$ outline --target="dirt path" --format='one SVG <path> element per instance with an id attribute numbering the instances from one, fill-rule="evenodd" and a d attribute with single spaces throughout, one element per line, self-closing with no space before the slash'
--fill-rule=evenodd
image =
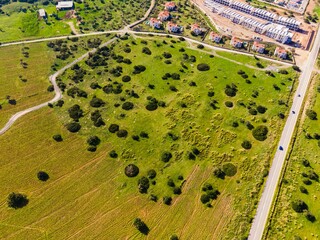
<path id="1" fill-rule="evenodd" d="M 79 34 L 79 33 L 75 27 L 73 22 L 68 22 L 66 23 L 70 26 L 72 33 L 76 35 Z"/>

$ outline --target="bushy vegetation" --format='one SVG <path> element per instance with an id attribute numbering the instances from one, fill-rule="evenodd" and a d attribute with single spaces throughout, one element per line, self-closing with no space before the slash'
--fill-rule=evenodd
<path id="1" fill-rule="evenodd" d="M 29 201 L 26 195 L 19 193 L 17 193 L 13 192 L 9 194 L 7 201 L 8 207 L 16 209 L 21 208 L 27 205 Z"/>

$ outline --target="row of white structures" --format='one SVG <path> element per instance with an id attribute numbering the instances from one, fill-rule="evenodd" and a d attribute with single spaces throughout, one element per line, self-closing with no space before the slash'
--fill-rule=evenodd
<path id="1" fill-rule="evenodd" d="M 290 43 L 294 34 L 288 30 L 290 28 L 269 22 L 260 22 L 252 18 L 246 17 L 234 11 L 219 4 L 215 3 L 210 0 L 205 0 L 205 3 L 208 8 L 222 16 L 229 19 L 234 23 L 241 25 L 244 27 L 249 29 L 254 32 L 265 35 L 282 43 Z"/>
<path id="2" fill-rule="evenodd" d="M 271 22 L 285 26 L 292 30 L 297 30 L 300 28 L 301 22 L 300 22 L 293 18 L 289 18 L 277 15 L 276 13 L 270 12 L 259 8 L 255 8 L 248 4 L 232 0 L 204 0 L 207 4 L 216 2 L 229 7 L 240 11 L 251 15 Z"/>

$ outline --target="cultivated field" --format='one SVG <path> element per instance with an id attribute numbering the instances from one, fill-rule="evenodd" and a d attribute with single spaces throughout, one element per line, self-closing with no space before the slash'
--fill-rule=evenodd
<path id="1" fill-rule="evenodd" d="M 318 177 L 320 173 L 319 160 L 320 151 L 319 132 L 320 134 L 319 123 L 319 119 L 312 120 L 309 116 L 313 118 L 310 114 L 310 110 L 314 110 L 318 115 L 320 111 L 320 75 L 314 78 L 310 88 L 312 90 L 308 96 L 306 108 L 302 116 L 302 123 L 299 127 L 296 140 L 291 154 L 288 163 L 284 177 L 281 184 L 280 193 L 276 206 L 274 215 L 271 222 L 271 228 L 269 231 L 267 239 L 318 239 L 320 231 L 319 223 L 320 217 L 318 200 L 320 197 L 319 191 L 320 187 Z M 308 209 L 303 209 L 300 213 L 293 210 L 293 203 L 300 199 L 307 205 Z"/>
<path id="2" fill-rule="evenodd" d="M 105 49 L 67 71 L 60 79 L 65 85 L 64 102 L 63 107 L 46 108 L 26 116 L 19 120 L 8 133 L 0 136 L 1 151 L 0 160 L 0 178 L 5 184 L 0 185 L 0 231 L 3 239 L 35 239 L 39 238 L 62 239 L 132 239 L 146 238 L 133 227 L 133 220 L 139 216 L 150 229 L 148 239 L 167 239 L 175 233 L 182 239 L 230 239 L 246 237 L 269 165 L 287 112 L 295 76 L 291 69 L 287 69 L 288 74 L 272 73 L 256 67 L 257 60 L 253 58 L 244 65 L 219 57 L 215 52 L 205 53 L 207 49 L 197 50 L 187 44 L 170 38 L 151 38 L 147 40 L 131 37 Z M 6 198 L 11 191 L 22 192 L 29 197 L 29 205 L 16 211 L 7 207 Z M 221 193 L 206 202 L 203 196 L 212 192 L 201 190 L 205 183 L 209 183 Z M 138 176 L 129 179 L 123 171 L 128 164 L 134 164 L 140 168 Z M 101 141 L 96 150 L 86 142 L 89 136 L 97 136 Z M 36 178 L 39 170 L 45 170 L 51 178 L 46 182 L 41 182 Z M 68 123 L 79 123 L 82 127 L 76 134 L 67 131 Z M 252 136 L 260 126 L 265 126 L 269 129 L 265 139 L 263 134 Z M 56 142 L 52 137 L 60 133 L 64 141 Z M 120 129 L 111 134 L 111 125 L 116 123 Z M 139 193 L 138 182 L 144 176 L 150 179 L 140 183 L 140 191 L 147 193 Z M 156 170 L 156 177 L 152 179 L 148 173 L 150 169 Z M 172 197 L 171 203 L 164 204 L 163 197 Z M 76 103 L 83 112 L 73 107 Z M 238 62 L 246 58 L 237 57 Z"/>

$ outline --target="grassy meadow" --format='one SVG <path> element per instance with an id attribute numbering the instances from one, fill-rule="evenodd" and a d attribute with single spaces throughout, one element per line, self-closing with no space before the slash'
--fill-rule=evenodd
<path id="1" fill-rule="evenodd" d="M 310 171 L 314 171 L 318 176 L 320 173 L 319 160 L 318 160 L 320 153 L 318 136 L 320 131 L 319 126 L 319 119 L 313 120 L 306 116 L 306 110 L 311 109 L 319 114 L 320 110 L 320 95 L 319 91 L 320 81 L 320 77 L 318 74 L 313 80 L 310 86 L 311 90 L 307 100 L 306 108 L 302 116 L 302 122 L 298 129 L 297 136 L 292 153 L 289 159 L 280 190 L 278 199 L 268 234 L 267 239 L 318 239 L 320 231 L 319 223 L 320 217 L 318 200 L 320 197 L 319 191 L 320 187 L 319 183 L 316 179 L 310 179 L 304 174 L 309 174 Z M 307 204 L 308 210 L 315 218 L 315 222 L 309 221 L 306 217 L 306 212 L 302 213 L 295 212 L 292 208 L 292 202 L 296 200 L 302 200 Z M 310 167 L 304 166 L 302 161 L 305 159 L 309 161 Z M 305 193 L 301 191 L 303 188 L 307 190 Z"/>
<path id="2" fill-rule="evenodd" d="M 230 239 L 246 237 L 269 165 L 285 120 L 278 117 L 279 113 L 287 114 L 288 108 L 278 101 L 288 102 L 295 74 L 290 68 L 287 74 L 274 73 L 274 78 L 255 66 L 255 60 L 247 66 L 230 61 L 215 54 L 197 50 L 185 43 L 169 38 L 153 38 L 146 40 L 134 37 L 130 37 L 104 49 L 100 53 L 66 71 L 59 79 L 66 85 L 63 107 L 45 108 L 23 117 L 5 134 L 1 136 L 0 177 L 3 183 L 0 187 L 0 230 L 2 239 L 166 239 L 175 234 L 181 239 Z M 7 195 L 12 191 L 24 193 L 29 197 L 29 205 L 17 210 L 8 208 L 6 202 Z M 82 129 L 76 133 L 70 133 L 66 128 L 67 124 L 73 122 L 67 111 L 76 103 L 84 111 L 79 120 Z M 220 193 L 216 199 L 204 205 L 199 199 L 204 193 L 201 189 L 205 183 L 211 183 Z M 146 193 L 139 193 L 138 182 L 152 168 L 157 174 Z M 213 170 L 222 167 L 229 162 L 236 167 L 236 174 L 221 179 L 213 176 Z M 251 124 L 255 129 L 260 125 L 268 126 L 267 140 L 259 141 L 252 136 Z M 141 218 L 151 230 L 147 237 L 140 233 L 131 225 L 136 217 Z M 140 168 L 138 176 L 129 179 L 123 172 L 127 164 L 134 164 Z M 101 141 L 95 152 L 88 151 L 88 136 L 98 136 Z M 118 124 L 121 130 L 127 130 L 128 136 L 121 138 L 109 131 L 110 124 Z M 91 115 L 98 110 L 105 125 L 94 127 Z M 47 182 L 37 180 L 37 173 L 41 169 L 51 176 Z M 151 112 L 145 108 L 155 99 L 164 103 Z M 75 87 L 87 93 L 87 97 L 71 96 L 70 91 Z M 92 107 L 90 103 L 94 97 L 104 101 L 104 106 Z M 173 187 L 168 186 L 168 179 L 181 189 L 182 194 L 173 194 Z M 170 152 L 173 156 L 167 163 L 161 160 L 162 152 Z M 227 96 L 225 90 L 231 87 L 237 89 L 234 97 Z M 209 71 L 199 71 L 197 66 L 202 63 L 209 64 Z M 139 65 L 145 66 L 145 71 L 134 74 L 132 69 Z M 246 150 L 241 146 L 244 140 L 250 141 L 253 148 Z M 265 113 L 251 114 L 259 106 L 265 106 Z M 107 60 L 100 66 L 89 67 L 93 61 Z M 64 141 L 58 143 L 51 137 L 60 133 Z M 132 110 L 123 110 L 122 105 L 129 102 L 133 104 Z M 171 205 L 163 204 L 163 197 L 172 197 Z M 196 147 L 200 153 L 193 157 L 189 154 Z M 109 155 L 113 149 L 118 154 L 115 159 Z M 162 79 L 167 72 L 177 80 L 170 78 Z M 157 202 L 149 200 L 152 195 L 158 198 Z M 239 76 L 240 69 L 248 77 Z M 130 76 L 130 80 L 123 81 L 123 76 Z M 140 136 L 138 141 L 131 136 Z M 77 79 L 82 72 L 82 78 Z"/>

